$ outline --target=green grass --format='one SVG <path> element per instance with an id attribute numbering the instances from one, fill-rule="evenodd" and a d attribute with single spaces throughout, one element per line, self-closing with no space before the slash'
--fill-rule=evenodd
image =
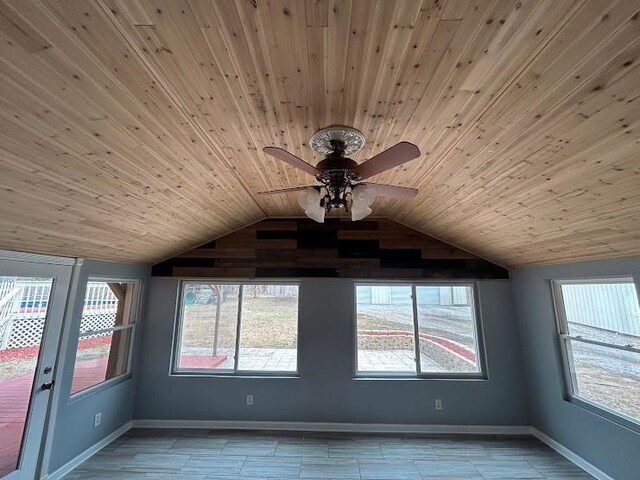
<path id="1" fill-rule="evenodd" d="M 244 297 L 242 308 L 241 346 L 245 348 L 295 348 L 297 343 L 297 326 L 298 320 L 297 313 L 298 301 L 297 297 L 259 297 Z M 185 307 L 182 340 L 182 347 L 213 347 L 216 310 L 216 304 L 210 305 L 190 305 Z M 218 346 L 222 347 L 233 348 L 235 344 L 237 311 L 237 299 L 229 297 L 220 306 L 220 322 Z"/>

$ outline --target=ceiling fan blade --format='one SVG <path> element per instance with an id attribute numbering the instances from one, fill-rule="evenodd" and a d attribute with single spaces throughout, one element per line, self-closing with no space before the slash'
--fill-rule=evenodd
<path id="1" fill-rule="evenodd" d="M 418 190 L 411 188 L 398 186 L 382 184 L 370 183 L 361 183 L 369 188 L 370 188 L 378 195 L 399 198 L 412 198 L 418 194 Z"/>
<path id="2" fill-rule="evenodd" d="M 257 192 L 256 194 L 260 195 L 271 194 L 278 194 L 305 190 L 308 188 L 319 188 L 319 186 L 313 185 L 307 185 L 305 186 L 301 186 L 282 189 L 277 190 L 267 191 Z"/>
<path id="3" fill-rule="evenodd" d="M 380 173 L 414 159 L 420 157 L 420 149 L 415 145 L 408 142 L 401 142 L 378 154 L 354 168 L 352 171 L 360 175 L 362 180 Z"/>
<path id="4" fill-rule="evenodd" d="M 263 152 L 272 156 L 288 164 L 304 171 L 310 174 L 315 176 L 323 172 L 317 168 L 285 150 L 277 147 L 263 147 Z"/>

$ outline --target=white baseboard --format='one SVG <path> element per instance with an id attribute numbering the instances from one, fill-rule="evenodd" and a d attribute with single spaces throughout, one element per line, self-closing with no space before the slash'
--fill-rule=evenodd
<path id="1" fill-rule="evenodd" d="M 531 435 L 530 426 L 438 425 L 392 424 L 335 423 L 321 422 L 281 422 L 259 421 L 222 421 L 188 420 L 165 420 L 139 419 L 133 421 L 133 428 L 184 428 L 257 430 L 292 431 L 340 432 L 351 433 L 411 433 L 434 434 L 469 434 L 492 435 Z"/>
<path id="2" fill-rule="evenodd" d="M 43 480 L 57 480 L 62 478 L 74 469 L 105 447 L 132 428 L 132 422 L 130 421 L 122 426 L 87 449 L 52 473 L 44 475 L 40 478 Z"/>
<path id="3" fill-rule="evenodd" d="M 571 462 L 599 480 L 614 480 L 613 478 L 574 452 L 547 435 L 534 427 L 530 427 L 531 434 L 557 452 Z"/>

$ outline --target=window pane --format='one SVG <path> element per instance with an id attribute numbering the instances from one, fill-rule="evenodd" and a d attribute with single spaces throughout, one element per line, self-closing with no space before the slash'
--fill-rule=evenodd
<path id="1" fill-rule="evenodd" d="M 627 351 L 596 345 L 574 340 L 567 340 L 568 356 L 572 362 L 571 369 L 575 388 L 573 393 L 582 398 L 628 416 L 640 422 L 640 353 Z"/>
<path id="2" fill-rule="evenodd" d="M 185 283 L 183 287 L 181 326 L 179 344 L 179 353 L 177 364 L 177 369 L 204 369 L 220 371 L 233 371 L 236 339 L 239 290 L 239 285 Z"/>
<path id="3" fill-rule="evenodd" d="M 571 336 L 578 336 L 606 343 L 621 345 L 632 345 L 640 347 L 640 310 L 635 286 L 632 280 L 627 281 L 594 283 L 565 283 L 561 286 L 568 331 Z"/>
<path id="4" fill-rule="evenodd" d="M 413 310 L 410 286 L 388 285 L 358 285 L 356 288 L 357 302 L 357 360 L 358 372 L 389 373 L 416 373 L 413 323 Z"/>
<path id="5" fill-rule="evenodd" d="M 135 282 L 122 282 L 106 280 L 89 280 L 87 283 L 79 334 L 79 338 L 74 369 L 71 394 L 75 393 L 120 375 L 127 373 L 133 324 L 135 320 L 133 313 L 133 303 L 135 286 Z M 129 326 L 124 329 L 112 330 L 123 326 Z"/>
<path id="6" fill-rule="evenodd" d="M 80 337 L 77 350 L 71 390 L 71 394 L 73 394 L 123 374 L 127 373 L 128 367 L 132 327 L 105 334 Z"/>
<path id="7" fill-rule="evenodd" d="M 47 316 L 50 295 L 53 279 L 47 278 L 4 276 L 0 270 L 0 477 L 4 477 L 18 468 L 25 426 L 28 422 L 29 408 L 41 344 L 46 325 L 50 320 Z"/>
<path id="8" fill-rule="evenodd" d="M 117 325 L 127 324 L 135 320 L 130 311 L 131 307 L 131 302 L 134 285 L 133 283 L 126 283 L 102 281 L 88 281 L 86 289 L 83 311 L 80 328 L 80 334 L 112 328 Z"/>
<path id="9" fill-rule="evenodd" d="M 480 372 L 476 334 L 477 330 L 473 299 L 473 288 L 469 286 L 417 286 L 416 291 L 417 301 L 421 372 L 428 373 L 475 373 Z"/>
<path id="10" fill-rule="evenodd" d="M 243 285 L 240 345 L 238 363 L 238 370 L 253 371 L 284 372 L 297 372 L 297 336 L 298 314 L 298 285 Z"/>

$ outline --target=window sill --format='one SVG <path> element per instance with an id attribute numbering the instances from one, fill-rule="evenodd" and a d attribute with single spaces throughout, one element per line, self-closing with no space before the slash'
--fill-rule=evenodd
<path id="1" fill-rule="evenodd" d="M 102 392 L 119 384 L 129 380 L 133 377 L 131 373 L 126 373 L 100 383 L 72 394 L 70 394 L 68 404 L 70 405 L 74 404 L 94 395 Z"/>
<path id="2" fill-rule="evenodd" d="M 188 371 L 189 372 L 182 371 L 178 372 L 170 372 L 169 377 L 201 378 L 206 378 L 229 379 L 233 378 L 246 379 L 300 379 L 301 377 L 298 372 L 269 372 L 261 373 L 257 372 L 219 373 L 200 372 Z"/>
<path id="3" fill-rule="evenodd" d="M 636 433 L 640 433 L 640 423 L 630 418 L 614 412 L 604 407 L 579 397 L 571 396 L 564 399 L 564 401 L 601 418 L 616 424 L 621 427 L 626 428 Z"/>
<path id="4" fill-rule="evenodd" d="M 464 374 L 438 375 L 426 375 L 404 374 L 382 374 L 364 373 L 362 374 L 356 374 L 352 380 L 361 381 L 426 381 L 424 380 L 430 381 L 434 380 L 439 381 L 488 381 L 487 375 L 475 374 L 468 375 Z"/>

